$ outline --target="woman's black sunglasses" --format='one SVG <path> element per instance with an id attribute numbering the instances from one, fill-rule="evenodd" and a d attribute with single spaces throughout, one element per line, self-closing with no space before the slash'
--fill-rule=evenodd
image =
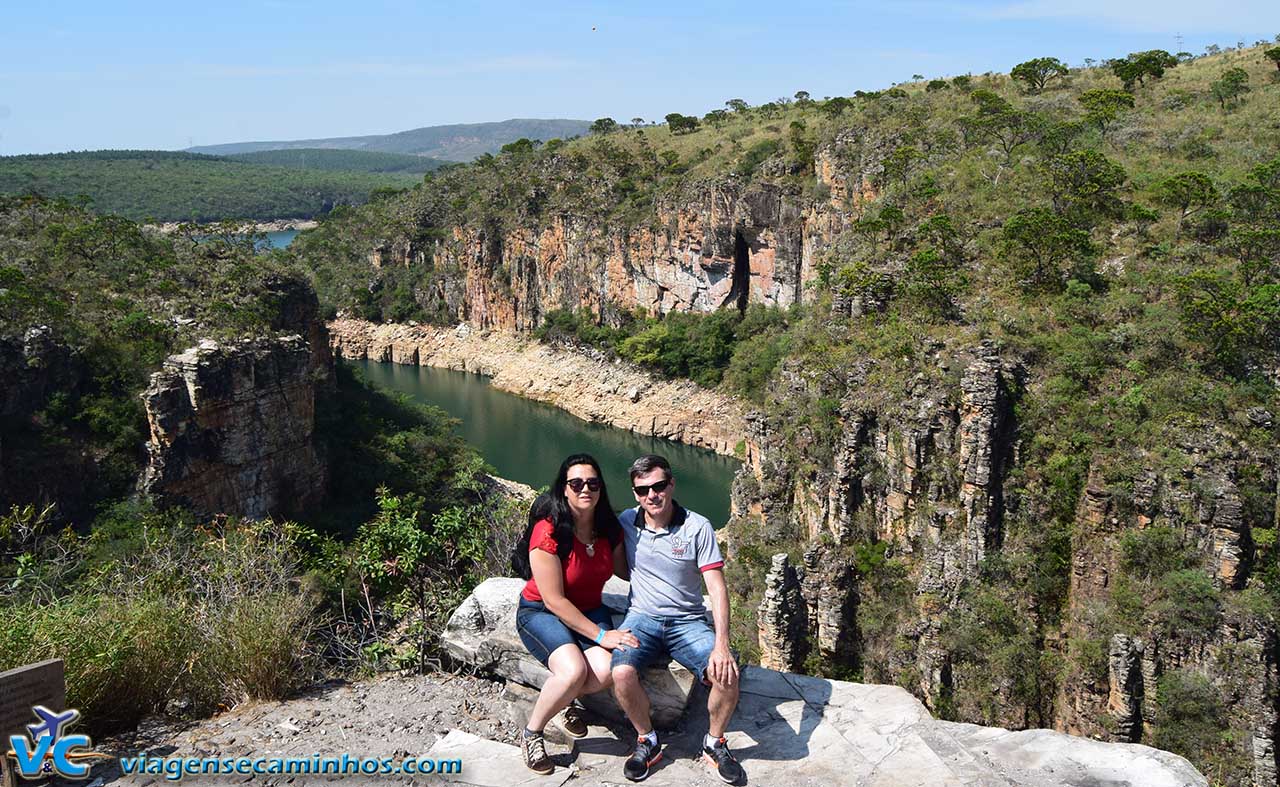
<path id="1" fill-rule="evenodd" d="M 593 492 L 598 492 L 601 488 L 601 480 L 597 477 L 584 479 L 578 478 L 568 479 L 566 483 L 574 493 L 581 493 L 584 487 Z"/>
<path id="2" fill-rule="evenodd" d="M 637 497 L 647 497 L 651 490 L 655 492 L 662 493 L 671 483 L 670 478 L 650 485 L 640 486 L 633 486 L 633 491 Z"/>

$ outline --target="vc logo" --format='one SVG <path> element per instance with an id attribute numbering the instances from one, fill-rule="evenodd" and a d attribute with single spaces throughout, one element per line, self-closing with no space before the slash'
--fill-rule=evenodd
<path id="1" fill-rule="evenodd" d="M 32 711 L 40 719 L 39 723 L 26 725 L 31 737 L 20 734 L 9 736 L 10 748 L 7 754 L 16 761 L 18 773 L 24 778 L 33 779 L 56 775 L 72 779 L 82 779 L 88 777 L 90 766 L 84 761 L 107 756 L 87 749 L 93 745 L 89 736 L 81 734 L 67 734 L 66 730 L 80 718 L 80 712 L 71 708 L 62 713 L 56 713 L 43 706 L 35 706 Z"/>

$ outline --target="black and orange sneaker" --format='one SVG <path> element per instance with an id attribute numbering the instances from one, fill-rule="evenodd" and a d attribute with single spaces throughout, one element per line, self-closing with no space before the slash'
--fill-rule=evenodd
<path id="1" fill-rule="evenodd" d="M 651 767 L 660 761 L 662 757 L 660 743 L 656 741 L 656 732 L 655 735 L 655 742 L 651 743 L 647 737 L 639 737 L 634 752 L 624 764 L 624 776 L 631 781 L 641 781 L 648 777 Z"/>
<path id="2" fill-rule="evenodd" d="M 721 780 L 728 784 L 739 784 L 745 776 L 745 772 L 729 750 L 726 739 L 722 736 L 716 742 L 714 746 L 708 747 L 704 745 L 702 759 L 714 769 Z"/>

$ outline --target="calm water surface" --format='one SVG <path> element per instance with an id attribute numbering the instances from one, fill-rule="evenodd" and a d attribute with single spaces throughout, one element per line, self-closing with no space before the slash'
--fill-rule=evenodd
<path id="1" fill-rule="evenodd" d="M 666 440 L 641 436 L 621 429 L 583 421 L 555 407 L 526 399 L 494 388 L 480 375 L 436 368 L 365 361 L 354 361 L 372 383 L 407 394 L 417 401 L 439 407 L 461 421 L 457 432 L 492 465 L 500 476 L 540 488 L 549 485 L 562 460 L 571 453 L 587 452 L 600 461 L 615 509 L 634 506 L 627 470 L 634 458 L 645 453 L 660 453 L 671 462 L 676 479 L 676 497 L 683 505 L 708 517 L 719 528 L 728 520 L 730 485 L 740 462 L 705 450 Z"/>
<path id="2" fill-rule="evenodd" d="M 266 233 L 267 238 L 267 242 L 272 247 L 281 249 L 287 247 L 298 234 L 299 230 L 287 230 L 283 231 L 270 232 Z"/>

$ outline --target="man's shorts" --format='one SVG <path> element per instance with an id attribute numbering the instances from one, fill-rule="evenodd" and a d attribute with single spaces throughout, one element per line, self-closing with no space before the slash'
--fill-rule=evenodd
<path id="1" fill-rule="evenodd" d="M 684 666 L 705 683 L 709 683 L 706 677 L 706 670 L 715 642 L 714 630 L 703 617 L 691 618 L 660 618 L 630 611 L 618 629 L 629 629 L 639 641 L 639 647 L 614 649 L 611 664 L 613 668 L 625 665 L 631 665 L 638 671 L 661 659 L 669 657 Z"/>
<path id="2" fill-rule="evenodd" d="M 517 632 L 521 640 L 532 655 L 545 666 L 553 652 L 563 645 L 574 643 L 583 651 L 598 646 L 593 640 L 571 630 L 553 613 L 545 609 L 544 603 L 528 601 L 521 596 L 516 615 Z M 589 619 L 601 625 L 607 630 L 612 628 L 611 610 L 604 606 L 582 613 Z"/>

